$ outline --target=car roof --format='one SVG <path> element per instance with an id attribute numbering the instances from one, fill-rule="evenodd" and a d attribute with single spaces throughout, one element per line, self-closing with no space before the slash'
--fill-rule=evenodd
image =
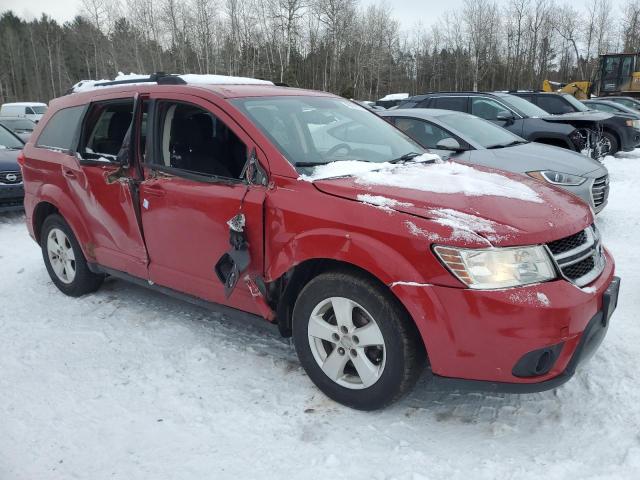
<path id="1" fill-rule="evenodd" d="M 428 119 L 437 118 L 443 116 L 456 114 L 468 116 L 472 116 L 466 113 L 451 110 L 441 109 L 415 108 L 398 108 L 400 109 L 388 110 L 380 112 L 379 115 L 384 116 L 404 116 Z"/>

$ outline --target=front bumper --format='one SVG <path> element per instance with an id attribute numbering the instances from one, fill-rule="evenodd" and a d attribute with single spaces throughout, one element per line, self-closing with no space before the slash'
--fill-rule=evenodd
<path id="1" fill-rule="evenodd" d="M 500 290 L 476 290 L 428 285 L 421 286 L 397 285 L 392 288 L 414 318 L 426 346 L 433 374 L 444 382 L 471 381 L 470 388 L 486 390 L 537 391 L 552 388 L 570 378 L 579 362 L 584 360 L 584 344 L 593 345 L 588 339 L 600 313 L 607 321 L 615 305 L 611 308 L 612 293 L 606 293 L 611 285 L 617 300 L 617 287 L 619 280 L 614 280 L 614 261 L 605 250 L 606 265 L 600 276 L 586 288 L 581 289 L 563 279 L 530 286 Z M 559 344 L 563 344 L 549 369 L 544 374 L 526 377 L 514 375 L 514 368 L 524 356 L 536 350 L 555 347 Z"/>
<path id="2" fill-rule="evenodd" d="M 0 212 L 23 210 L 24 188 L 23 184 L 9 185 L 11 184 L 0 184 Z"/>

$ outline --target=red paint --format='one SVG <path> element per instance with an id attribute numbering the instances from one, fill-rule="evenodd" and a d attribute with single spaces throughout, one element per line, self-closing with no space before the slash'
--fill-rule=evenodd
<path id="1" fill-rule="evenodd" d="M 532 186 L 545 201 L 541 204 L 494 196 L 470 197 L 460 194 L 440 194 L 383 187 L 364 187 L 348 179 L 320 181 L 314 184 L 299 180 L 297 172 L 262 133 L 227 100 L 232 97 L 280 95 L 330 95 L 287 88 L 258 86 L 174 86 L 136 85 L 70 95 L 54 100 L 24 150 L 25 205 L 29 230 L 34 233 L 34 211 L 40 202 L 52 203 L 68 221 L 89 260 L 195 296 L 260 315 L 273 321 L 273 311 L 253 280 L 258 275 L 270 284 L 307 259 L 333 259 L 357 266 L 387 285 L 397 282 L 415 282 L 426 286 L 393 285 L 390 289 L 415 320 L 428 351 L 434 373 L 446 376 L 522 383 L 545 380 L 563 371 L 589 319 L 601 308 L 601 295 L 613 276 L 614 264 L 610 255 L 604 272 L 592 285 L 597 291 L 588 294 L 562 279 L 532 287 L 494 291 L 476 291 L 464 288 L 435 258 L 427 238 L 411 234 L 406 222 L 446 239 L 452 230 L 426 217 L 429 208 L 449 208 L 487 218 L 498 224 L 497 235 L 506 234 L 494 246 L 541 244 L 573 234 L 594 222 L 590 209 L 575 198 L 560 191 L 523 178 L 502 173 Z M 214 112 L 250 149 L 256 148 L 258 160 L 269 176 L 270 186 L 197 182 L 179 177 L 152 176 L 146 167 L 140 187 L 142 233 L 137 222 L 131 194 L 127 182 L 106 183 L 105 177 L 117 169 L 113 166 L 81 166 L 76 156 L 35 147 L 33 143 L 50 117 L 59 109 L 101 99 L 131 97 L 136 93 L 159 99 L 182 99 Z M 217 260 L 229 247 L 227 221 L 237 213 L 243 196 L 252 264 L 228 300 L 212 268 Z M 512 377 L 511 368 L 525 352 L 565 340 L 561 358 L 550 373 L 534 380 Z M 394 215 L 356 200 L 359 192 L 382 195 L 413 204 Z M 514 300 L 513 294 L 535 291 L 547 295 L 550 306 Z M 486 240 L 447 240 L 452 246 L 487 247 Z"/>

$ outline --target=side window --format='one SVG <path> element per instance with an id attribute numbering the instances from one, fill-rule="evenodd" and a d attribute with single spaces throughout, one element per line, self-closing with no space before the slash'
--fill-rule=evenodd
<path id="1" fill-rule="evenodd" d="M 467 107 L 468 97 L 458 96 L 453 97 L 440 97 L 433 99 L 432 104 L 432 108 L 435 108 L 463 112 L 467 112 Z"/>
<path id="2" fill-rule="evenodd" d="M 154 159 L 154 163 L 166 167 L 203 175 L 236 179 L 240 179 L 247 159 L 247 147 L 223 122 L 210 112 L 192 104 L 165 101 L 158 103 L 156 114 L 160 154 Z"/>
<path id="3" fill-rule="evenodd" d="M 548 95 L 541 95 L 538 99 L 538 106 L 544 110 L 552 114 L 561 114 L 573 112 L 574 110 L 572 107 L 565 103 L 565 101 L 559 97 L 553 94 Z"/>
<path id="4" fill-rule="evenodd" d="M 76 106 L 62 109 L 58 111 L 50 118 L 40 134 L 36 143 L 36 147 L 50 148 L 68 151 L 73 151 L 76 149 L 79 130 L 79 125 L 86 106 Z"/>
<path id="5" fill-rule="evenodd" d="M 605 112 L 608 112 L 615 113 L 619 111 L 615 108 L 605 104 L 589 104 L 587 105 L 591 108 L 595 108 L 597 110 Z"/>
<path id="6" fill-rule="evenodd" d="M 35 113 L 31 107 L 25 107 L 25 114 L 35 114 Z"/>
<path id="7" fill-rule="evenodd" d="M 499 114 L 505 112 L 509 113 L 506 107 L 491 99 L 482 97 L 471 97 L 471 114 L 487 120 L 496 120 Z"/>
<path id="8" fill-rule="evenodd" d="M 427 121 L 411 118 L 398 117 L 395 121 L 396 126 L 414 140 L 421 144 L 424 148 L 434 149 L 438 148 L 437 145 L 442 139 L 454 137 L 450 133 L 438 126 L 432 124 Z"/>
<path id="9" fill-rule="evenodd" d="M 115 161 L 124 141 L 132 120 L 134 102 L 133 98 L 93 103 L 87 113 L 83 128 L 82 143 L 80 150 L 83 160 L 100 160 Z"/>

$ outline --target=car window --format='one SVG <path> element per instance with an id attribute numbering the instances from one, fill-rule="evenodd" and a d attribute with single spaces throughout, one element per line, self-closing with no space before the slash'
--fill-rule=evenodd
<path id="1" fill-rule="evenodd" d="M 427 121 L 419 119 L 402 117 L 397 117 L 395 120 L 395 125 L 401 130 L 413 139 L 419 142 L 424 148 L 437 149 L 437 143 L 446 138 L 454 138 L 454 136 L 446 130 Z"/>
<path id="2" fill-rule="evenodd" d="M 435 108 L 463 112 L 467 112 L 467 107 L 468 97 L 458 96 L 453 97 L 438 97 L 433 99 L 432 104 L 432 108 Z"/>
<path id="3" fill-rule="evenodd" d="M 100 160 L 115 161 L 122 146 L 131 123 L 134 105 L 133 98 L 119 100 L 93 103 L 87 113 L 82 136 L 83 141 L 80 150 L 83 159 L 90 160 Z"/>
<path id="4" fill-rule="evenodd" d="M 33 131 L 35 127 L 35 123 L 27 119 L 12 119 L 8 120 L 0 118 L 0 124 L 1 124 L 13 130 L 29 131 Z"/>
<path id="5" fill-rule="evenodd" d="M 556 95 L 543 95 L 538 98 L 538 106 L 547 112 L 553 114 L 562 114 L 569 113 L 575 111 L 573 107 L 567 104 L 563 99 Z"/>
<path id="6" fill-rule="evenodd" d="M 47 108 L 46 106 L 35 106 L 31 107 L 31 109 L 35 114 L 42 115 L 46 112 Z"/>
<path id="7" fill-rule="evenodd" d="M 543 117 L 549 115 L 546 111 L 526 100 L 517 96 L 509 94 L 499 93 L 497 95 L 502 103 L 506 104 L 520 114 L 530 117 Z"/>
<path id="8" fill-rule="evenodd" d="M 494 147 L 500 145 L 507 145 L 516 142 L 525 143 L 525 140 L 505 129 L 494 124 L 489 121 L 470 115 L 454 113 L 448 115 L 443 115 L 438 118 L 440 122 L 453 129 L 461 135 L 463 139 L 486 148 Z"/>
<path id="9" fill-rule="evenodd" d="M 36 145 L 37 147 L 57 149 L 68 151 L 76 151 L 80 122 L 86 107 L 82 106 L 70 107 L 58 110 L 48 121 L 39 136 Z"/>
<path id="10" fill-rule="evenodd" d="M 606 112 L 618 112 L 618 109 L 615 108 L 609 105 L 598 103 L 589 103 L 588 106 L 595 109 L 596 110 Z"/>
<path id="11" fill-rule="evenodd" d="M 25 114 L 35 114 L 35 113 L 32 109 L 31 107 L 25 107 Z"/>
<path id="12" fill-rule="evenodd" d="M 300 168 L 311 168 L 308 164 L 323 163 L 344 160 L 357 160 L 373 162 L 385 162 L 410 152 L 422 152 L 421 147 L 377 115 L 347 100 L 331 97 L 299 96 L 284 96 L 280 97 L 246 98 L 234 100 L 234 102 L 278 148 L 283 155 L 291 164 Z"/>
<path id="13" fill-rule="evenodd" d="M 562 94 L 560 95 L 559 95 L 565 102 L 571 104 L 574 108 L 575 111 L 583 111 L 583 112 L 588 110 L 588 107 L 585 106 L 584 103 L 579 100 L 572 95 L 568 94 Z"/>
<path id="14" fill-rule="evenodd" d="M 202 175 L 235 179 L 240 179 L 247 159 L 247 147 L 242 141 L 228 126 L 212 113 L 197 106 L 181 102 L 161 101 L 157 105 L 156 126 L 158 133 L 160 154 L 151 161 L 163 167 Z"/>
<path id="15" fill-rule="evenodd" d="M 508 109 L 497 101 L 488 98 L 480 97 L 471 97 L 471 114 L 487 120 L 497 120 L 499 114 L 504 113 L 510 113 Z"/>
<path id="16" fill-rule="evenodd" d="M 12 134 L 7 128 L 0 126 L 0 150 L 7 149 L 22 149 L 24 145 L 21 141 Z"/>

